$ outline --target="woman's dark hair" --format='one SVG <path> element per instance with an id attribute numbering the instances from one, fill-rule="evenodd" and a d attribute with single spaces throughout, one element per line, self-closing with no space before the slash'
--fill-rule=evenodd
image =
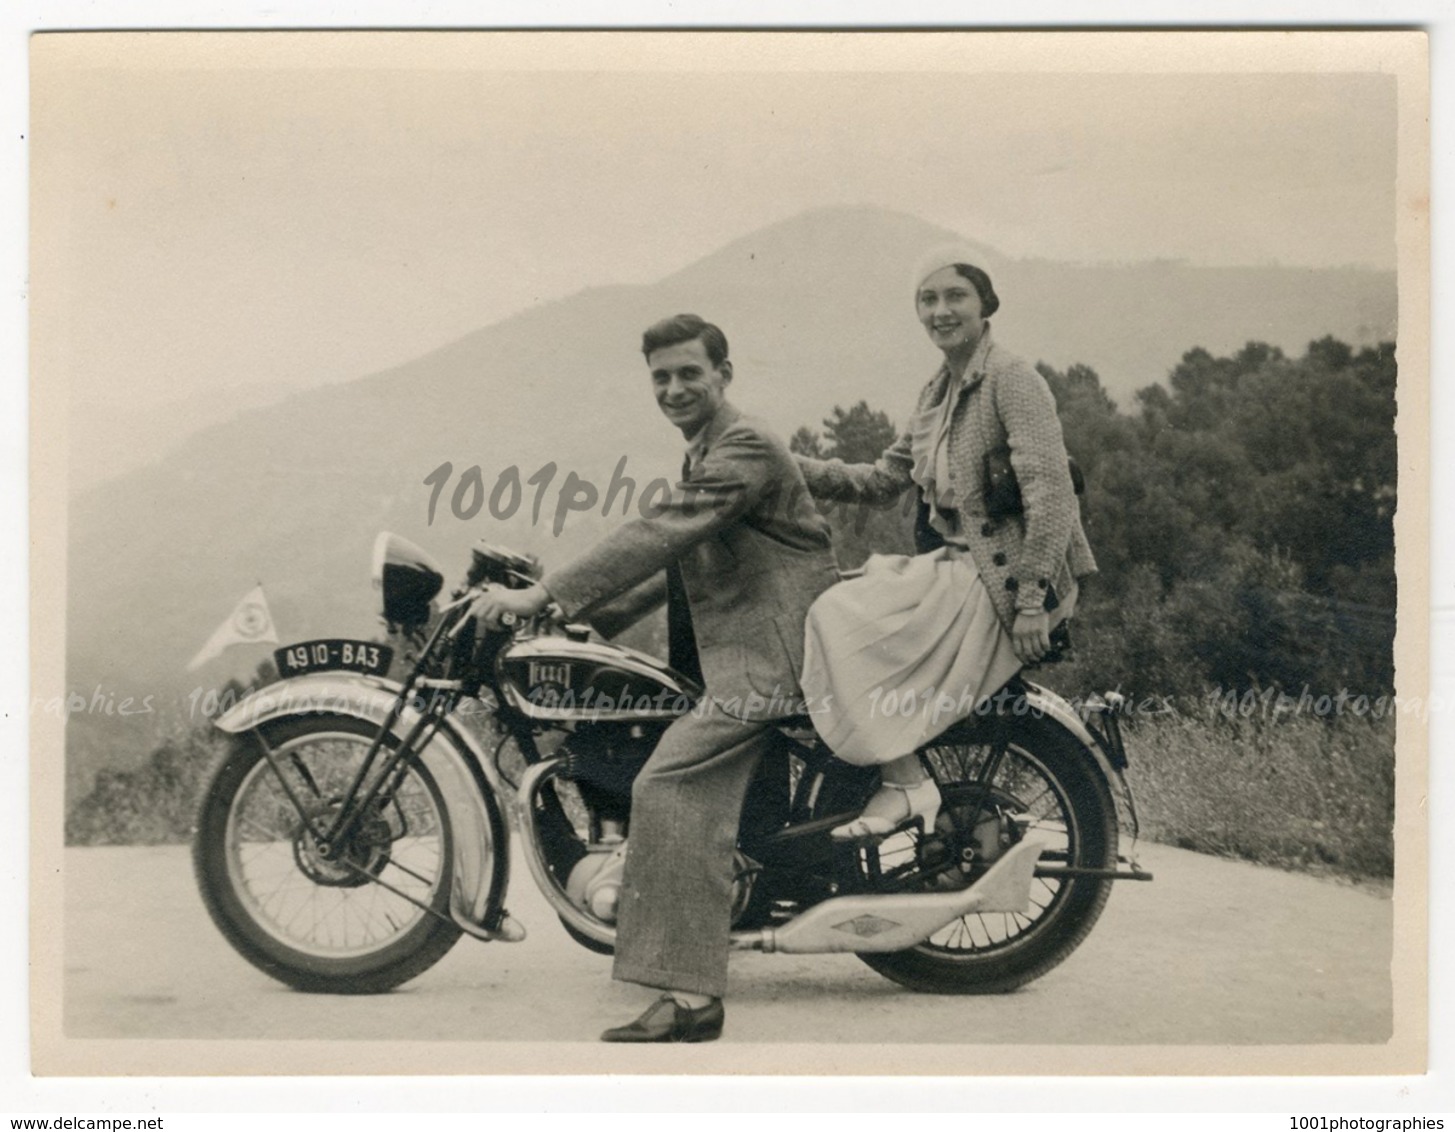
<path id="1" fill-rule="evenodd" d="M 694 314 L 679 314 L 657 322 L 646 330 L 643 336 L 642 353 L 648 357 L 655 351 L 666 347 L 700 339 L 710 362 L 715 367 L 719 367 L 728 359 L 728 342 L 722 330 Z"/>
<path id="2" fill-rule="evenodd" d="M 957 262 L 951 265 L 958 274 L 974 286 L 981 300 L 981 316 L 987 318 L 994 314 L 999 307 L 1000 301 L 994 290 L 991 280 L 985 271 L 973 265 Z"/>

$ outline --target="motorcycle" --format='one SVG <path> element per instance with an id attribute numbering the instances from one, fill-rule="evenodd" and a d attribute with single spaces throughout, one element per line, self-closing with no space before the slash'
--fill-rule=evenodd
<path id="1" fill-rule="evenodd" d="M 483 586 L 524 587 L 539 574 L 533 559 L 481 542 L 463 582 L 442 602 L 443 570 L 424 550 L 385 531 L 375 543 L 373 574 L 392 639 L 402 643 L 399 680 L 389 679 L 396 648 L 386 643 L 328 639 L 286 645 L 274 653 L 281 679 L 252 693 L 214 722 L 230 741 L 201 798 L 193 850 L 196 877 L 211 918 L 240 955 L 273 978 L 303 991 L 354 994 L 385 992 L 427 971 L 465 934 L 482 941 L 520 942 L 527 932 L 505 909 L 512 850 L 508 812 L 532 878 L 573 940 L 598 953 L 612 951 L 634 779 L 670 722 L 697 704 L 702 688 L 651 656 L 595 638 L 588 626 L 560 623 L 558 611 L 491 629 L 470 616 L 470 604 Z M 781 721 L 746 796 L 734 862 L 731 946 L 783 953 L 853 952 L 880 974 L 915 991 L 962 994 L 1007 992 L 1045 974 L 1072 953 L 1098 920 L 1115 880 L 1152 878 L 1117 849 L 1124 821 L 1137 836 L 1116 694 L 1092 697 L 1079 712 L 1054 693 L 1021 677 L 918 752 L 943 795 L 932 825 L 915 818 L 885 835 L 836 842 L 829 831 L 855 816 L 878 785 L 878 772 L 837 761 L 804 716 Z"/>

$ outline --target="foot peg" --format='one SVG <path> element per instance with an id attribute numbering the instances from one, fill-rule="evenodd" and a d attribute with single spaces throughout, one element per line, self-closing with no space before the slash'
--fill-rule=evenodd
<path id="1" fill-rule="evenodd" d="M 834 844 L 848 847 L 857 850 L 876 848 L 891 838 L 903 833 L 915 833 L 922 837 L 926 834 L 923 820 L 918 814 L 904 820 L 887 830 L 862 833 L 852 836 L 831 838 Z"/>

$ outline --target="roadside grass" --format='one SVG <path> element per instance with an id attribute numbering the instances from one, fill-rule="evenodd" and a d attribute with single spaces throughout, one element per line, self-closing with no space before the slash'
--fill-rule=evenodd
<path id="1" fill-rule="evenodd" d="M 1393 876 L 1394 758 L 1395 719 L 1346 716 L 1331 720 L 1295 715 L 1232 718 L 1209 704 L 1194 715 L 1170 713 L 1137 717 L 1124 730 L 1130 760 L 1129 777 L 1138 800 L 1144 837 L 1171 845 L 1275 866 L 1364 878 L 1387 878 Z"/>

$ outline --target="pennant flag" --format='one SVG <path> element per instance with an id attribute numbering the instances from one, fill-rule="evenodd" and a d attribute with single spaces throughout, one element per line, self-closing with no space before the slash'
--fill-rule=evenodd
<path id="1" fill-rule="evenodd" d="M 186 667 L 189 672 L 220 655 L 226 649 L 237 644 L 275 643 L 279 641 L 262 586 L 258 585 L 240 600 L 232 613 L 213 633 L 206 643 Z"/>

